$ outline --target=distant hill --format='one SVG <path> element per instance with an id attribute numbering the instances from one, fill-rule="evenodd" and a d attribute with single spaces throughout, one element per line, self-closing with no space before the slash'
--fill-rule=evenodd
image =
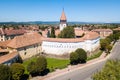
<path id="1" fill-rule="evenodd" d="M 30 21 L 28 22 L 0 22 L 0 24 L 44 24 L 55 25 L 59 24 L 59 21 Z M 110 23 L 98 22 L 79 22 L 75 21 L 73 22 L 69 22 L 67 23 L 71 25 L 78 24 L 120 24 L 120 22 L 114 22 Z"/>

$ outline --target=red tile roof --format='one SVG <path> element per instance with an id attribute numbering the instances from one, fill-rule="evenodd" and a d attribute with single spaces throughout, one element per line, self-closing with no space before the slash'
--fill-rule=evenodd
<path id="1" fill-rule="evenodd" d="M 14 30 L 16 29 L 4 29 L 0 28 L 0 34 L 5 35 L 3 34 L 8 35 L 18 35 L 26 33 L 26 31 L 22 29 Z"/>
<path id="2" fill-rule="evenodd" d="M 104 32 L 112 32 L 112 30 L 110 29 L 95 29 L 91 31 L 93 31 Z"/>
<path id="3" fill-rule="evenodd" d="M 0 57 L 0 64 L 1 64 L 8 61 L 12 59 L 18 55 L 17 51 L 14 51 L 14 52 L 4 55 Z"/>
<path id="4" fill-rule="evenodd" d="M 75 33 L 75 36 L 81 36 L 89 31 L 85 31 L 80 29 L 74 29 Z"/>
<path id="5" fill-rule="evenodd" d="M 63 10 L 60 20 L 67 20 L 66 17 L 66 16 L 64 12 L 64 10 Z"/>
<path id="6" fill-rule="evenodd" d="M 60 33 L 60 30 L 58 29 L 56 31 L 55 29 L 55 34 L 57 37 Z"/>
<path id="7" fill-rule="evenodd" d="M 82 36 L 84 34 L 82 33 L 87 33 L 89 31 L 84 31 L 80 29 L 74 29 L 75 33 L 75 36 Z M 60 33 L 60 30 L 58 29 L 56 31 L 55 29 L 55 34 L 57 37 Z"/>
<path id="8" fill-rule="evenodd" d="M 11 40 L 11 42 L 6 46 L 13 48 L 19 48 L 31 45 L 35 44 L 40 43 L 43 41 L 59 42 L 81 42 L 85 40 L 89 40 L 94 39 L 99 37 L 99 34 L 95 32 L 88 32 L 81 38 L 46 38 L 41 36 L 40 34 L 36 33 L 27 34 L 20 36 L 18 36 Z"/>
<path id="9" fill-rule="evenodd" d="M 7 46 L 13 48 L 19 48 L 31 45 L 39 43 L 41 43 L 41 35 L 40 34 L 36 32 L 31 32 L 33 33 L 27 33 L 23 35 L 19 36 L 17 36 L 13 39 L 11 41 Z"/>
<path id="10" fill-rule="evenodd" d="M 120 30 L 120 27 L 116 28 L 112 30 Z"/>
<path id="11" fill-rule="evenodd" d="M 0 49 L 0 53 L 5 52 L 7 52 L 8 54 L 9 50 L 7 49 Z"/>
<path id="12" fill-rule="evenodd" d="M 85 37 L 79 38 L 42 38 L 42 41 L 46 41 L 57 42 L 81 42 L 85 40 L 90 40 L 95 39 L 99 37 L 99 34 L 95 32 L 88 32 L 83 36 Z"/>
<path id="13" fill-rule="evenodd" d="M 83 41 L 83 38 L 42 38 L 42 41 L 46 41 L 55 42 L 79 42 Z"/>
<path id="14" fill-rule="evenodd" d="M 10 40 L 6 40 L 8 41 L 4 41 L 0 42 L 0 47 L 5 48 L 7 48 L 7 44 L 12 41 Z"/>
<path id="15" fill-rule="evenodd" d="M 90 40 L 95 39 L 101 36 L 96 32 L 90 32 L 92 31 L 88 32 L 87 32 L 83 38 L 86 40 Z"/>
<path id="16" fill-rule="evenodd" d="M 26 31 L 21 29 L 17 30 L 4 30 L 5 34 L 8 35 L 18 35 L 26 33 Z"/>

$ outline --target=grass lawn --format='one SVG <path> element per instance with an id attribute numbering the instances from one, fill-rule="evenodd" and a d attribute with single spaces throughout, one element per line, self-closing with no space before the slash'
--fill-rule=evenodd
<path id="1" fill-rule="evenodd" d="M 92 55 L 87 58 L 87 61 L 100 57 L 100 55 L 101 55 L 103 51 L 99 50 L 98 52 Z"/>
<path id="2" fill-rule="evenodd" d="M 51 72 L 55 70 L 56 69 L 61 69 L 67 67 L 67 65 L 68 65 L 70 61 L 67 59 L 62 59 L 50 58 L 46 58 L 47 60 L 47 67 L 50 71 Z M 32 61 L 36 61 L 36 57 L 34 57 L 30 59 L 23 62 L 23 64 L 26 69 L 25 74 L 29 74 L 27 71 L 27 65 Z"/>
<path id="3" fill-rule="evenodd" d="M 59 59 L 51 58 L 47 58 L 47 63 L 48 61 L 47 65 L 48 63 L 47 67 L 51 70 L 49 71 L 53 71 L 55 69 L 61 69 L 67 67 L 70 61 L 66 59 L 67 60 L 63 59 Z"/>

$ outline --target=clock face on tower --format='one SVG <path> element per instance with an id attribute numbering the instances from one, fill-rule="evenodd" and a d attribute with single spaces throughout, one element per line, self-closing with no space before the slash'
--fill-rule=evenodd
<path id="1" fill-rule="evenodd" d="M 62 30 L 68 25 L 65 24 L 60 24 L 60 30 Z"/>

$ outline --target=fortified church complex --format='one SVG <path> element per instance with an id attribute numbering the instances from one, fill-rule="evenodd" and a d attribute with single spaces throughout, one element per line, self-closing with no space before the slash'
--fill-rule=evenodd
<path id="1" fill-rule="evenodd" d="M 41 35 L 37 32 L 25 32 L 23 31 L 24 34 L 23 35 L 15 36 L 15 37 L 11 39 L 7 39 L 6 41 L 0 42 L 0 46 L 1 48 L 0 52 L 5 53 L 9 53 L 2 56 L 0 56 L 0 64 L 10 64 L 18 60 L 18 57 L 21 57 L 23 60 L 29 58 L 33 56 L 38 55 L 41 53 L 43 53 L 55 55 L 63 55 L 74 51 L 79 48 L 81 48 L 85 50 L 86 52 L 90 52 L 95 51 L 98 47 L 99 49 L 100 43 L 100 35 L 95 31 L 84 31 L 78 28 L 74 28 L 74 30 L 76 38 L 50 38 L 45 35 L 47 35 L 44 31 L 43 33 L 45 34 Z M 64 10 L 63 11 L 60 20 L 60 22 L 59 29 L 55 31 L 56 36 L 57 35 L 66 27 L 67 27 L 67 19 L 65 15 Z M 85 35 L 83 37 L 79 38 L 78 36 L 80 36 L 84 33 Z M 6 40 L 2 38 L 4 36 L 1 36 L 2 40 Z M 2 34 L 4 32 L 2 31 L 2 33 L 1 30 L 0 31 Z M 7 37 L 10 38 L 10 37 L 11 36 Z"/>
<path id="2" fill-rule="evenodd" d="M 97 49 L 99 46 L 100 37 L 98 33 L 90 31 L 84 31 L 80 29 L 75 28 L 74 30 L 75 32 L 75 36 L 77 37 L 83 35 L 81 34 L 86 34 L 81 38 L 67 38 L 69 39 L 63 38 L 43 38 L 42 41 L 42 52 L 50 54 L 60 55 L 72 52 L 79 48 L 81 48 L 85 50 L 87 52 L 91 52 Z M 67 20 L 65 15 L 64 10 L 63 10 L 60 20 L 59 30 L 57 30 L 58 35 L 59 34 L 58 32 L 62 31 L 66 26 L 67 28 Z"/>

